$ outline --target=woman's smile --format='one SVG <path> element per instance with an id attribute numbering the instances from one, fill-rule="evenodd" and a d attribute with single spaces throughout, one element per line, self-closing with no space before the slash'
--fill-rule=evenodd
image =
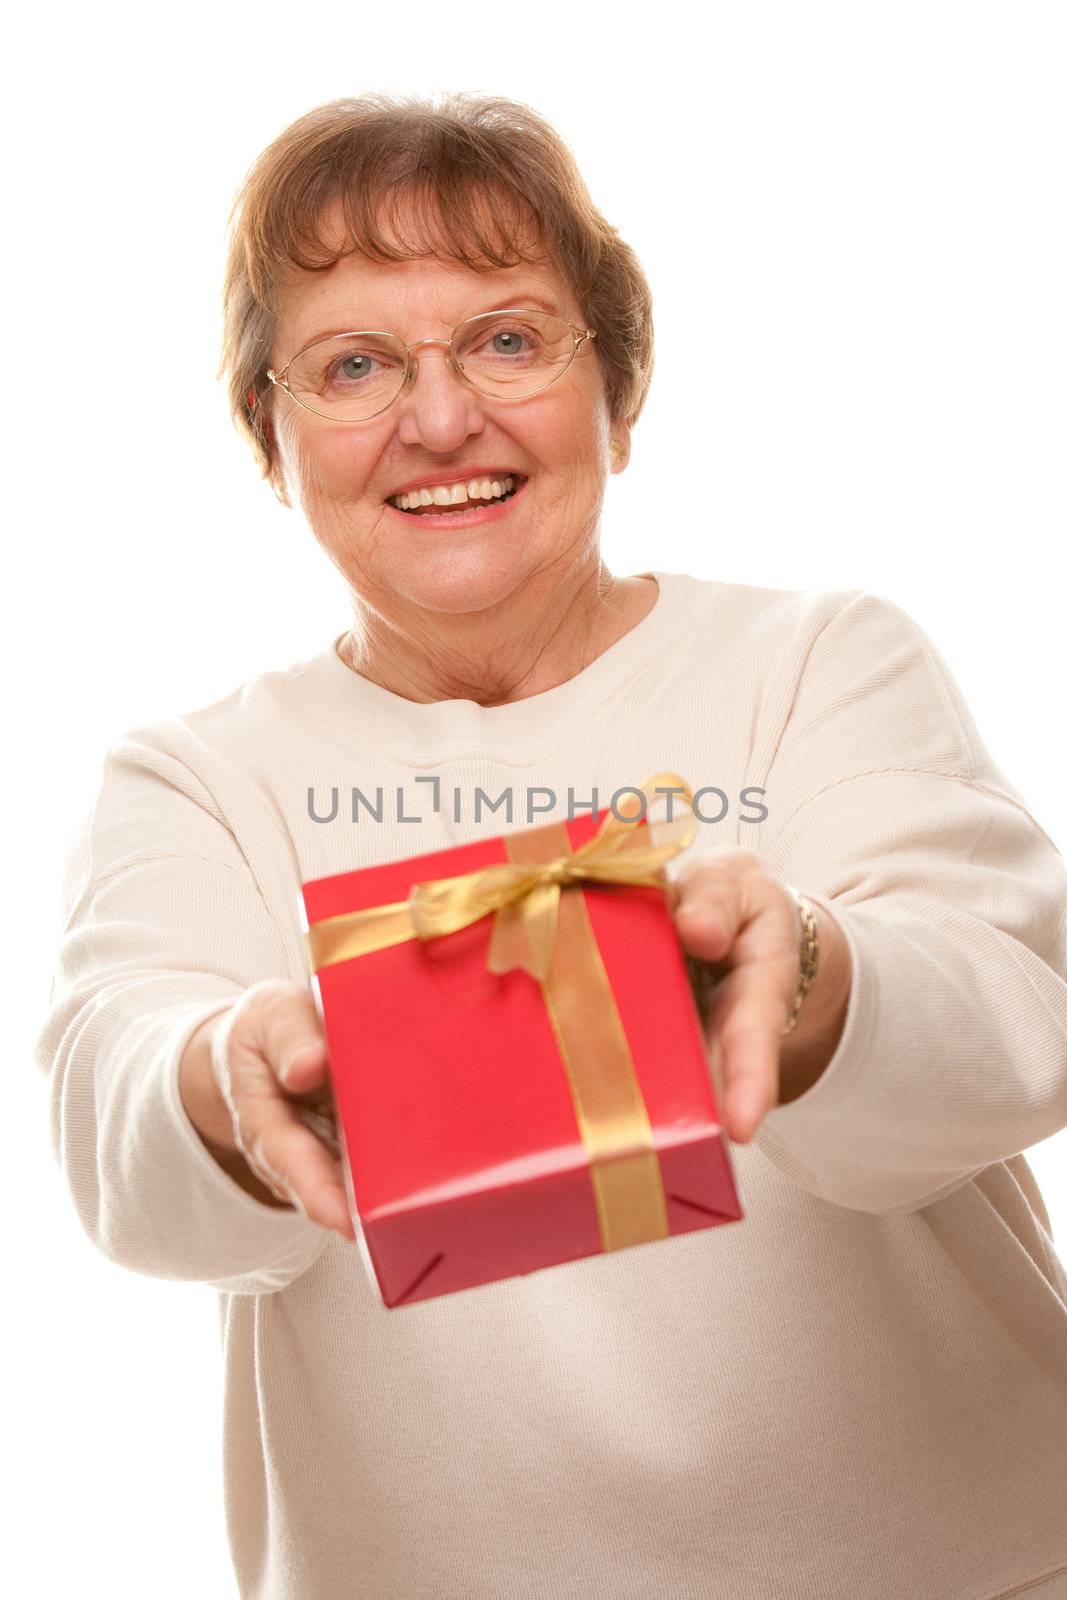
<path id="1" fill-rule="evenodd" d="M 388 509 L 398 516 L 410 522 L 417 522 L 428 530 L 451 528 L 461 529 L 472 525 L 497 520 L 507 514 L 514 502 L 520 498 L 529 480 L 524 476 L 514 480 L 515 486 L 501 497 L 487 501 L 471 500 L 468 504 L 458 503 L 451 510 L 444 505 L 431 507 L 421 506 L 416 509 L 400 509 L 389 500 L 385 502 Z"/>

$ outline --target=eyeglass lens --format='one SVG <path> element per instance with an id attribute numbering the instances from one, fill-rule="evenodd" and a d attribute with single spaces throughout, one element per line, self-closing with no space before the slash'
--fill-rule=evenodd
<path id="1" fill-rule="evenodd" d="M 573 358 L 576 343 L 568 322 L 545 312 L 525 311 L 518 313 L 489 313 L 468 320 L 457 328 L 454 338 L 455 356 L 465 376 L 481 392 L 497 397 L 521 398 L 535 393 L 554 380 Z M 398 396 L 405 376 L 405 350 L 401 341 L 388 334 L 357 333 L 330 337 L 309 347 L 288 364 L 287 382 L 295 397 L 311 409 L 339 420 L 356 421 L 376 414 Z"/>

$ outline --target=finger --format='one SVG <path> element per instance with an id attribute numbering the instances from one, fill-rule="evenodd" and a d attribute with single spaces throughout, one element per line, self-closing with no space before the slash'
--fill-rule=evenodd
<path id="1" fill-rule="evenodd" d="M 338 1227 L 350 1238 L 354 1237 L 341 1164 L 302 1121 L 298 1109 L 271 1079 L 261 1086 L 246 1082 L 239 1096 L 234 1134 L 244 1158 L 259 1177 L 323 1227 Z"/>
<path id="2" fill-rule="evenodd" d="M 261 1137 L 253 1131 L 256 1119 L 245 1106 L 243 1116 L 240 1111 L 235 1115 L 234 1128 L 237 1149 L 252 1172 L 277 1198 L 306 1214 L 302 1198 L 295 1192 L 286 1174 L 272 1164 L 265 1151 Z"/>
<path id="3" fill-rule="evenodd" d="M 724 982 L 717 998 L 711 1026 L 725 1092 L 727 1120 L 732 1138 L 745 1143 L 752 1137 L 765 1115 L 777 1104 L 781 1042 L 780 1030 L 788 1010 L 779 986 L 769 979 L 765 968 L 757 964 L 735 969 Z"/>
<path id="4" fill-rule="evenodd" d="M 730 1136 L 743 1144 L 753 1136 L 766 1113 L 778 1103 L 782 1029 L 791 1010 L 799 973 L 798 912 L 784 888 L 744 853 L 719 862 L 719 870 L 698 869 L 686 883 L 680 902 L 679 938 L 689 953 L 707 961 L 719 961 L 728 971 L 716 995 L 707 1033 L 716 1051 L 716 1064 L 725 1087 L 724 1112 Z"/>
<path id="5" fill-rule="evenodd" d="M 791 1004 L 798 980 L 800 958 L 799 913 L 794 901 L 777 881 L 760 872 L 737 879 L 720 877 L 715 881 L 705 881 L 688 902 L 689 942 L 701 945 L 699 959 L 710 960 L 731 970 L 746 966 L 757 968 L 767 981 L 768 989 L 780 986 Z M 701 952 L 715 949 L 717 958 Z"/>
<path id="6" fill-rule="evenodd" d="M 757 1026 L 738 1030 L 729 1041 L 717 1042 L 720 1074 L 725 1086 L 724 1111 L 730 1138 L 739 1143 L 749 1142 L 776 1101 L 776 1088 L 778 1072 L 776 1043 L 767 1038 L 766 1030 Z"/>
<path id="7" fill-rule="evenodd" d="M 316 1224 L 328 1226 L 354 1243 L 354 1233 L 340 1161 L 332 1162 L 334 1182 L 346 1198 L 343 1213 L 338 1213 L 334 1202 L 330 1203 L 330 1220 L 323 1222 L 321 1211 L 312 1216 L 308 1212 L 303 1196 L 283 1174 L 269 1164 L 261 1142 L 256 1141 L 254 1157 L 240 1146 L 242 1156 L 249 1168 L 274 1195 Z"/>
<path id="8" fill-rule="evenodd" d="M 679 881 L 679 892 L 674 913 L 680 941 L 687 953 L 709 962 L 719 962 L 729 955 L 740 932 L 750 921 L 778 903 L 782 892 L 751 851 L 722 851 L 716 863 L 702 862 Z"/>
<path id="9" fill-rule="evenodd" d="M 321 1019 L 310 991 L 294 987 L 264 995 L 257 1011 L 256 1045 L 280 1083 L 292 1094 L 305 1093 L 328 1081 L 328 1052 Z"/>
<path id="10" fill-rule="evenodd" d="M 728 954 L 732 940 L 728 919 L 723 914 L 722 898 L 708 888 L 701 888 L 694 885 L 680 895 L 674 914 L 679 941 L 687 954 L 709 963 L 719 962 Z"/>
<path id="11" fill-rule="evenodd" d="M 296 1102 L 298 1115 L 302 1123 L 312 1131 L 332 1155 L 339 1156 L 340 1146 L 336 1118 L 305 1107 L 302 1102 Z"/>
<path id="12" fill-rule="evenodd" d="M 762 1096 L 750 1095 L 746 1104 L 740 1097 L 739 1091 L 729 1089 L 724 1082 L 725 1072 L 721 1050 L 716 1041 L 709 1046 L 709 1061 L 722 1123 L 731 1142 L 735 1144 L 747 1144 L 755 1137 L 766 1113 L 775 1103 L 773 1092 L 769 1091 Z"/>
<path id="13" fill-rule="evenodd" d="M 325 1083 L 328 1077 L 328 1051 L 325 1038 L 299 1043 L 288 1056 L 282 1055 L 277 1070 L 278 1079 L 291 1094 L 299 1095 Z"/>
<path id="14" fill-rule="evenodd" d="M 240 1106 L 237 1135 L 242 1152 L 253 1170 L 316 1223 L 336 1230 L 353 1240 L 354 1234 L 340 1162 L 329 1153 L 320 1141 L 300 1120 L 297 1114 L 281 1095 L 246 1101 Z"/>

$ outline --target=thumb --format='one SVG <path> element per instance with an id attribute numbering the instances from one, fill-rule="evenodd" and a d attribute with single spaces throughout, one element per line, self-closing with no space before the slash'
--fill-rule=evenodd
<path id="1" fill-rule="evenodd" d="M 320 1019 L 310 992 L 271 991 L 263 996 L 260 1024 L 262 1051 L 279 1083 L 291 1094 L 302 1094 L 321 1085 L 328 1075 L 328 1051 Z"/>
<path id="2" fill-rule="evenodd" d="M 295 1095 L 303 1094 L 325 1082 L 327 1077 L 328 1057 L 326 1041 L 320 1037 L 306 1037 L 294 1041 L 281 1059 L 278 1070 L 279 1080 L 288 1093 Z"/>

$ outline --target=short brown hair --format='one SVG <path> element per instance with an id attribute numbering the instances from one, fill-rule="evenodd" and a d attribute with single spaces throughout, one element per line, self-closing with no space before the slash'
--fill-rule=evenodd
<path id="1" fill-rule="evenodd" d="M 273 389 L 266 375 L 275 329 L 275 292 L 286 269 L 324 270 L 352 250 L 382 262 L 431 256 L 480 269 L 548 260 L 563 273 L 597 338 L 592 346 L 602 370 L 610 416 L 632 425 L 643 407 L 653 371 L 653 333 L 650 289 L 635 252 L 595 208 L 570 150 L 552 127 L 531 108 L 508 99 L 455 91 L 431 100 L 373 93 L 323 104 L 292 123 L 256 158 L 233 204 L 223 298 L 224 328 L 220 375 L 226 376 L 231 411 L 280 499 L 286 498 L 275 469 L 268 413 Z M 339 201 L 349 242 L 341 253 L 322 239 L 323 219 Z M 401 204 L 410 199 L 422 225 L 419 239 L 403 239 L 398 230 Z M 524 254 L 518 238 L 528 233 L 537 254 Z M 391 239 L 378 226 L 382 212 L 393 227 Z"/>

